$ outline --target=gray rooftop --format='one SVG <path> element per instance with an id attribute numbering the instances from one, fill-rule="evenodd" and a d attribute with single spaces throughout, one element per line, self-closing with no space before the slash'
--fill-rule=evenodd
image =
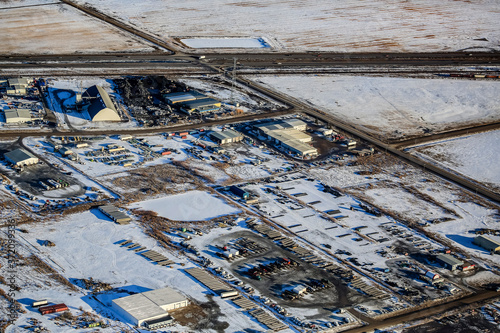
<path id="1" fill-rule="evenodd" d="M 30 158 L 38 158 L 30 152 L 23 149 L 16 149 L 16 150 L 9 152 L 5 153 L 4 156 L 15 163 L 17 163 L 26 160 Z"/>
<path id="2" fill-rule="evenodd" d="M 463 265 L 464 263 L 464 262 L 448 254 L 439 254 L 438 256 L 437 254 L 437 259 L 448 264 L 453 266 L 456 265 Z"/>
<path id="3" fill-rule="evenodd" d="M 7 119 L 18 118 L 16 117 L 31 119 L 31 113 L 29 109 L 7 109 L 3 111 L 5 112 L 4 113 L 7 121 Z"/>

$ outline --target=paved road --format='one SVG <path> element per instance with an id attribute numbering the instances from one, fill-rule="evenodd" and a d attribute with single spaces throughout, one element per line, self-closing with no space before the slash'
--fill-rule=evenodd
<path id="1" fill-rule="evenodd" d="M 470 296 L 443 304 L 397 316 L 384 320 L 365 319 L 370 323 L 366 326 L 345 331 L 345 333 L 355 333 L 370 332 L 376 329 L 381 329 L 397 325 L 406 322 L 424 318 L 428 318 L 434 315 L 440 314 L 451 310 L 458 309 L 464 306 L 471 305 L 500 297 L 499 293 L 494 291 L 480 291 Z"/>

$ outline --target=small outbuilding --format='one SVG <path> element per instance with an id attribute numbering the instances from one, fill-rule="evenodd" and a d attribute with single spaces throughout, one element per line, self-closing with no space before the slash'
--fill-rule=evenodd
<path id="1" fill-rule="evenodd" d="M 17 149 L 10 152 L 8 152 L 4 154 L 4 158 L 9 162 L 13 164 L 18 167 L 26 166 L 27 165 L 31 165 L 39 163 L 39 158 L 34 155 L 30 152 L 24 149 Z"/>
<path id="2" fill-rule="evenodd" d="M 300 284 L 296 286 L 291 290 L 294 294 L 301 296 L 300 295 L 304 294 L 307 290 L 307 287 L 304 285 Z"/>
<path id="3" fill-rule="evenodd" d="M 481 236 L 477 236 L 473 241 L 473 244 L 477 245 L 488 251 L 492 253 L 498 253 L 500 250 L 500 242 L 494 240 L 487 237 L 483 235 L 479 235 Z"/>

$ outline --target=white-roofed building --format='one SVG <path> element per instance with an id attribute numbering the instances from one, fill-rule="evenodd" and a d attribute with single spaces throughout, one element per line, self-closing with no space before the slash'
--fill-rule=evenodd
<path id="1" fill-rule="evenodd" d="M 112 301 L 112 308 L 124 319 L 128 322 L 140 326 L 144 325 L 149 326 L 154 325 L 158 327 L 163 323 L 170 323 L 172 319 L 168 314 L 169 311 L 187 306 L 188 302 L 187 298 L 170 287 L 159 289 L 120 298 Z"/>
<path id="2" fill-rule="evenodd" d="M 5 111 L 4 109 L 5 118 L 5 122 L 8 123 L 24 123 L 32 120 L 31 113 L 32 112 L 28 109 L 6 109 Z"/>

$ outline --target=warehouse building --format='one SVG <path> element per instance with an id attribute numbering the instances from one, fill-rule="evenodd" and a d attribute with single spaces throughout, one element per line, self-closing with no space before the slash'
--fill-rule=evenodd
<path id="1" fill-rule="evenodd" d="M 22 96 L 26 95 L 27 91 L 27 89 L 33 80 L 29 78 L 9 78 L 8 81 L 7 85 L 6 92 L 7 95 L 18 96 Z"/>
<path id="2" fill-rule="evenodd" d="M 31 165 L 39 163 L 39 159 L 34 155 L 30 152 L 23 149 L 17 149 L 15 150 L 4 154 L 4 158 L 9 162 L 18 167 L 26 166 L 27 165 Z"/>
<path id="3" fill-rule="evenodd" d="M 99 211 L 100 211 L 110 218 L 115 222 L 119 224 L 129 224 L 127 223 L 131 221 L 131 218 L 126 214 L 121 211 L 116 207 L 112 205 L 104 205 L 98 207 Z"/>
<path id="4" fill-rule="evenodd" d="M 232 130 L 226 130 L 219 132 L 215 132 L 215 131 L 210 133 L 209 136 L 213 141 L 220 145 L 221 144 L 225 144 L 235 142 L 241 142 L 244 138 L 242 134 L 236 131 Z"/>
<path id="5" fill-rule="evenodd" d="M 188 299 L 170 287 L 161 289 L 153 290 L 146 292 L 120 298 L 112 301 L 112 308 L 122 317 L 127 321 L 138 326 L 144 325 L 149 328 L 157 328 L 172 323 L 172 317 L 168 315 L 168 311 L 188 306 Z"/>
<path id="6" fill-rule="evenodd" d="M 32 120 L 31 113 L 30 109 L 23 109 L 19 108 L 21 109 L 8 109 L 4 110 L 5 118 L 5 122 L 8 123 L 25 123 Z"/>
<path id="7" fill-rule="evenodd" d="M 190 91 L 192 92 L 178 92 L 174 93 L 164 94 L 163 97 L 168 104 L 173 106 L 174 105 L 180 104 L 199 99 L 206 98 L 206 96 L 200 93 L 195 91 Z"/>
<path id="8" fill-rule="evenodd" d="M 198 99 L 182 103 L 181 111 L 182 111 L 188 114 L 191 114 L 195 112 L 204 113 L 214 112 L 219 110 L 221 106 L 221 102 L 217 100 L 212 98 L 207 97 L 202 99 Z"/>
<path id="9" fill-rule="evenodd" d="M 245 200 L 248 200 L 250 196 L 250 194 L 244 190 L 234 185 L 230 186 L 229 190 L 234 194 Z"/>
<path id="10" fill-rule="evenodd" d="M 459 269 L 464 263 L 464 262 L 448 254 L 440 254 L 436 256 L 436 261 L 440 264 L 444 266 L 446 268 L 453 271 Z"/>
<path id="11" fill-rule="evenodd" d="M 306 159 L 312 158 L 318 155 L 318 150 L 307 143 L 312 141 L 312 137 L 302 131 L 306 130 L 308 124 L 298 119 L 287 119 L 259 124 L 254 126 L 259 135 L 270 141 L 278 147 L 290 154 L 295 155 L 301 158 Z"/>
<path id="12" fill-rule="evenodd" d="M 87 110 L 92 121 L 120 121 L 121 119 L 111 99 L 106 91 L 100 86 L 94 85 L 86 90 L 82 95 L 82 99 L 88 101 Z"/>
<path id="13" fill-rule="evenodd" d="M 498 253 L 500 250 L 500 242 L 498 242 L 487 237 L 482 235 L 480 235 L 473 240 L 473 244 L 477 245 L 488 251 L 492 253 Z"/>

